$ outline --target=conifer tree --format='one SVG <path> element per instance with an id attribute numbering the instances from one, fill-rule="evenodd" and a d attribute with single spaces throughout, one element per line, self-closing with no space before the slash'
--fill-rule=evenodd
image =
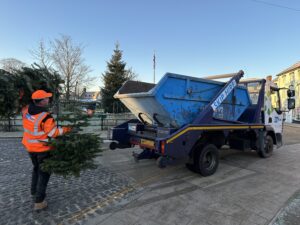
<path id="1" fill-rule="evenodd" d="M 120 102 L 118 99 L 114 99 L 113 95 L 115 94 L 122 85 L 123 83 L 129 79 L 128 74 L 128 73 L 125 68 L 126 64 L 122 59 L 122 52 L 119 48 L 118 42 L 115 46 L 114 52 L 109 62 L 107 62 L 107 70 L 102 74 L 102 78 L 104 85 L 104 86 L 101 91 L 102 101 L 103 107 L 106 112 L 115 112 L 117 113 L 122 112 L 126 109 L 125 108 Z"/>
<path id="2" fill-rule="evenodd" d="M 15 113 L 19 107 L 19 93 L 16 87 L 17 80 L 16 76 L 6 71 L 0 69 L 0 118 L 6 119 L 8 122 L 8 130 L 10 130 L 10 126 L 11 118 Z"/>
<path id="3" fill-rule="evenodd" d="M 100 145 L 100 139 L 96 134 L 84 133 L 79 132 L 83 126 L 87 126 L 88 115 L 83 114 L 78 108 L 75 113 L 64 115 L 60 114 L 59 121 L 69 126 L 73 127 L 73 131 L 69 133 L 51 140 L 47 144 L 53 147 L 50 153 L 51 157 L 43 164 L 42 168 L 46 171 L 67 177 L 70 176 L 79 176 L 82 170 L 95 168 L 94 158 L 101 152 Z M 0 117 L 9 118 L 19 112 L 23 106 L 28 105 L 31 101 L 31 94 L 36 90 L 41 89 L 53 93 L 53 98 L 56 103 L 58 101 L 61 90 L 60 85 L 62 81 L 58 73 L 50 71 L 46 68 L 42 68 L 35 64 L 32 68 L 25 67 L 21 70 L 10 73 L 0 69 Z"/>
<path id="4" fill-rule="evenodd" d="M 44 161 L 41 168 L 45 171 L 59 175 L 61 175 L 66 178 L 72 176 L 79 177 L 82 171 L 88 169 L 94 169 L 97 167 L 94 160 L 99 154 L 102 150 L 101 149 L 101 142 L 99 136 L 95 134 L 89 133 L 82 133 L 82 127 L 86 127 L 88 124 L 88 116 L 81 113 L 79 109 L 75 113 L 69 114 L 59 117 L 60 123 L 66 123 L 73 128 L 71 132 L 64 135 L 51 140 L 48 144 L 54 148 L 50 152 L 50 157 Z"/>
<path id="5" fill-rule="evenodd" d="M 36 64 L 31 67 L 24 67 L 19 70 L 15 70 L 11 73 L 0 69 L 0 118 L 5 118 L 8 122 L 8 130 L 10 130 L 10 124 L 11 118 L 21 111 L 22 107 L 28 105 L 31 101 L 31 95 L 35 90 L 42 89 L 49 92 L 53 93 L 53 100 L 57 101 L 61 89 L 59 85 L 63 82 L 58 74 L 54 71 L 50 71 L 46 68 L 41 67 Z"/>
<path id="6" fill-rule="evenodd" d="M 36 90 L 41 89 L 53 93 L 53 99 L 56 100 L 58 99 L 61 89 L 60 84 L 63 82 L 58 73 L 50 71 L 46 68 L 40 67 L 36 64 L 31 67 L 24 67 L 20 70 L 17 70 L 12 73 L 2 70 L 0 70 L 0 117 L 5 117 L 14 115 L 19 112 L 23 106 L 28 105 L 31 101 L 31 94 Z"/>
<path id="7" fill-rule="evenodd" d="M 53 94 L 52 101 L 57 102 L 62 91 L 61 84 L 65 82 L 61 78 L 60 74 L 54 71 L 52 71 L 45 67 L 41 67 L 35 63 L 31 68 L 29 67 L 25 67 L 21 70 L 17 71 L 16 74 L 18 77 L 18 82 L 17 86 L 21 93 L 20 100 L 20 107 L 27 105 L 31 102 L 31 94 L 35 91 L 40 89 L 44 90 Z"/>

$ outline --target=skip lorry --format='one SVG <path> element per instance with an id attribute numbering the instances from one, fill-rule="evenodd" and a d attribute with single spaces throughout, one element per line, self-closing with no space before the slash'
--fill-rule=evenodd
<path id="1" fill-rule="evenodd" d="M 112 129 L 112 141 L 110 145 L 111 149 L 139 146 L 143 150 L 141 154 L 133 153 L 136 160 L 153 157 L 157 158 L 158 167 L 165 167 L 171 159 L 187 158 L 187 164 L 189 168 L 203 176 L 213 175 L 219 166 L 219 150 L 225 145 L 237 150 L 254 150 L 263 159 L 271 156 L 275 145 L 279 148 L 283 143 L 283 116 L 282 103 L 280 97 L 280 91 L 287 91 L 289 98 L 287 104 L 287 109 L 293 109 L 295 106 L 294 91 L 286 88 L 285 90 L 280 89 L 273 84 L 271 79 L 252 79 L 242 80 L 244 72 L 240 71 L 237 73 L 200 78 L 170 73 L 166 73 L 156 85 L 137 81 L 127 81 L 114 96 L 118 99 L 135 115 L 137 119 L 130 120 L 117 126 Z M 215 81 L 216 79 L 230 77 L 228 82 Z"/>

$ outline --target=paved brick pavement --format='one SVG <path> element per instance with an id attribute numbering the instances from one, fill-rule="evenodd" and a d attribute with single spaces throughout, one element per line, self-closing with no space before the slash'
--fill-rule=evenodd
<path id="1" fill-rule="evenodd" d="M 80 178 L 63 179 L 63 177 L 51 176 L 47 191 L 47 200 L 49 204 L 49 210 L 37 213 L 33 211 L 33 200 L 29 192 L 30 188 L 31 171 L 32 167 L 31 162 L 25 150 L 22 146 L 20 138 L 0 138 L 0 225 L 19 224 L 71 224 L 85 224 L 85 220 L 98 214 L 103 214 L 113 206 L 115 208 L 124 203 L 124 199 L 128 198 L 137 191 L 132 185 L 133 181 L 119 173 L 117 174 L 106 167 L 100 165 L 96 170 L 85 171 Z M 87 217 L 85 212 L 92 213 Z"/>

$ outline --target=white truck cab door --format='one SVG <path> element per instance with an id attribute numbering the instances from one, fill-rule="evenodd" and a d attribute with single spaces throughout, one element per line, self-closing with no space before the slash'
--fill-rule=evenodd
<path id="1" fill-rule="evenodd" d="M 275 133 L 282 133 L 283 123 L 283 113 L 281 110 L 281 103 L 280 99 L 279 90 L 278 88 L 272 88 L 271 83 L 267 81 L 266 84 L 265 92 L 264 107 L 264 117 L 265 125 L 268 125 L 274 128 Z"/>

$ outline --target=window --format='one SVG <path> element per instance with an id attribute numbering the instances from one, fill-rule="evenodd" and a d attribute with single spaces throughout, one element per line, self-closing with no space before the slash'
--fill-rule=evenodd
<path id="1" fill-rule="evenodd" d="M 272 90 L 271 88 L 271 104 L 272 108 L 276 110 L 278 114 L 281 113 L 281 107 L 279 94 L 279 90 Z"/>
<path id="2" fill-rule="evenodd" d="M 286 80 L 287 82 L 286 75 L 283 75 L 282 78 L 282 82 L 285 86 Z"/>
<path id="3" fill-rule="evenodd" d="M 295 74 L 296 73 L 292 72 L 290 74 L 289 72 L 290 79 L 290 83 L 293 84 L 294 84 L 295 80 Z"/>
<path id="4" fill-rule="evenodd" d="M 247 84 L 247 88 L 249 93 L 252 104 L 257 104 L 258 100 L 259 92 L 261 88 L 261 83 L 259 82 L 252 82 L 254 83 L 249 83 Z"/>

